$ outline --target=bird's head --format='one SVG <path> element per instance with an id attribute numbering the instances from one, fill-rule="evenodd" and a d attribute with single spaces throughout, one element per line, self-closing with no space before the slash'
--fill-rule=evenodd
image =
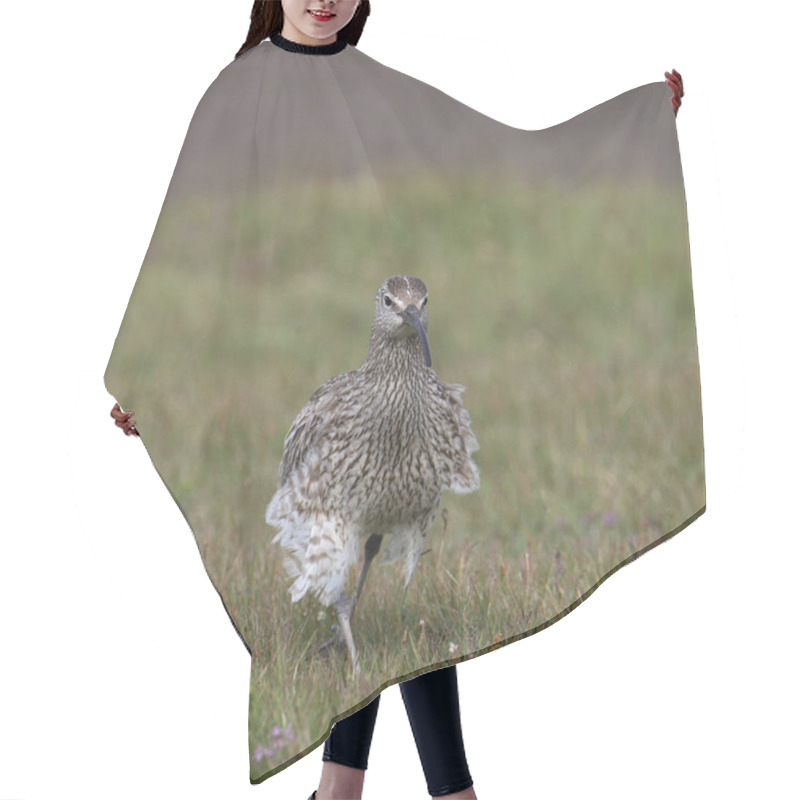
<path id="1" fill-rule="evenodd" d="M 391 276 L 384 281 L 378 291 L 376 298 L 373 332 L 379 333 L 386 337 L 396 339 L 417 336 L 421 342 L 426 365 L 431 367 L 431 359 L 427 336 L 427 307 L 428 291 L 423 281 L 418 278 L 409 276 Z"/>

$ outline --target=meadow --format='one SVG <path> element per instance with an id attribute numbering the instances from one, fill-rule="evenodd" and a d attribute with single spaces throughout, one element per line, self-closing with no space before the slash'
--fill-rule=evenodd
<path id="1" fill-rule="evenodd" d="M 207 571 L 252 654 L 250 709 L 251 779 L 261 781 L 322 743 L 332 722 L 362 706 L 389 684 L 502 646 L 551 624 L 583 599 L 620 564 L 680 529 L 705 508 L 700 392 L 684 195 L 646 182 L 602 183 L 575 188 L 470 178 L 444 184 L 417 176 L 381 185 L 301 184 L 226 205 L 195 199 L 173 204 L 161 218 L 121 331 L 106 382 L 124 407 L 135 410 L 143 443 L 194 532 Z M 373 565 L 352 625 L 363 674 L 354 682 L 344 650 L 321 656 L 315 650 L 330 634 L 335 615 L 310 596 L 292 605 L 279 549 L 263 516 L 276 485 L 284 435 L 296 415 L 319 384 L 364 362 L 377 287 L 390 274 L 417 275 L 429 286 L 429 336 L 434 368 L 443 380 L 467 386 L 464 398 L 479 444 L 480 490 L 468 496 L 447 494 L 404 598 L 402 564 Z"/>

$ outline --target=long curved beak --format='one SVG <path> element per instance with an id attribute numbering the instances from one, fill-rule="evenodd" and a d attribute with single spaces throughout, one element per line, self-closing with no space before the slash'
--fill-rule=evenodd
<path id="1" fill-rule="evenodd" d="M 413 305 L 408 305 L 401 314 L 401 317 L 414 328 L 422 343 L 426 365 L 430 367 L 432 364 L 427 336 L 419 316 L 419 309 Z"/>

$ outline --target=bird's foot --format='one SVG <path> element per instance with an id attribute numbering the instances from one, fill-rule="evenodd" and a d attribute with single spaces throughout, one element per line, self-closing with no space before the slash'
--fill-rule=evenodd
<path id="1" fill-rule="evenodd" d="M 333 624 L 332 627 L 335 631 L 334 635 L 327 640 L 321 645 L 319 646 L 318 651 L 320 655 L 327 656 L 332 647 L 343 647 L 345 644 L 345 640 L 340 627 L 338 624 Z"/>
<path id="2" fill-rule="evenodd" d="M 338 648 L 344 650 L 350 650 L 345 634 L 339 625 L 334 624 L 332 627 L 337 631 L 331 637 L 318 647 L 318 652 L 322 657 L 327 657 L 332 648 Z M 353 648 L 353 652 L 350 652 L 350 656 L 353 674 L 356 678 L 360 676 L 360 666 L 358 657 Z"/>

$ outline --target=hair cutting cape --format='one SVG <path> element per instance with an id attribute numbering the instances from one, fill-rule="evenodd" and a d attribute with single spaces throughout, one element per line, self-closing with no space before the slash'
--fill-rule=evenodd
<path id="1" fill-rule="evenodd" d="M 273 36 L 226 66 L 199 100 L 105 373 L 106 386 L 126 410 L 134 410 L 143 444 L 194 533 L 206 570 L 252 659 L 249 720 L 251 782 L 260 782 L 323 743 L 335 721 L 356 711 L 391 683 L 489 652 L 543 629 L 570 611 L 618 568 L 682 529 L 705 510 L 701 404 L 685 199 L 671 92 L 663 81 L 638 87 L 547 130 L 527 131 L 505 125 L 339 41 L 329 46 L 299 47 Z M 355 678 L 346 647 L 319 648 L 337 630 L 338 614 L 311 591 L 294 601 L 290 558 L 264 513 L 277 490 L 286 434 L 314 391 L 332 377 L 359 368 L 366 358 L 378 287 L 391 275 L 418 276 L 429 290 L 427 334 L 435 376 L 465 388 L 460 396 L 479 446 L 473 453 L 481 486 L 467 493 L 445 490 L 407 586 L 406 566 L 387 541 L 368 574 L 351 627 L 362 670 Z M 352 595 L 364 551 L 364 537 L 343 580 Z M 397 459 L 376 437 L 360 443 L 374 459 Z M 335 406 L 320 430 L 340 424 Z M 373 398 L 363 415 L 381 412 Z"/>

